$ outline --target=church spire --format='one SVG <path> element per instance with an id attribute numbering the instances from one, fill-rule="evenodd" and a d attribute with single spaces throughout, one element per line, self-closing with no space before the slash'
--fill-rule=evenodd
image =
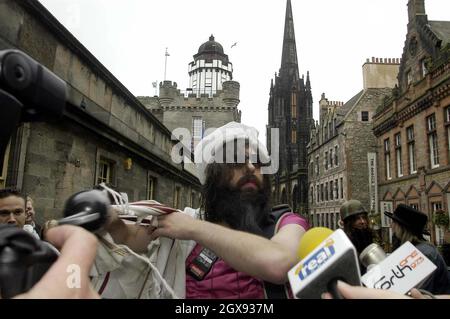
<path id="1" fill-rule="evenodd" d="M 282 58 L 280 72 L 280 76 L 289 75 L 294 75 L 291 73 L 295 72 L 297 79 L 299 74 L 298 69 L 298 65 L 296 43 L 295 39 L 294 24 L 292 10 L 291 1 L 287 0 L 286 12 L 285 23 L 284 36 L 283 45 Z"/>

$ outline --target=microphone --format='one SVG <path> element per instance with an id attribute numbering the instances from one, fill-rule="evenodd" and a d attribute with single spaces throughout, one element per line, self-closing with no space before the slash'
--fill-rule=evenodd
<path id="1" fill-rule="evenodd" d="M 405 294 L 422 283 L 437 267 L 422 253 L 413 245 L 408 241 L 380 262 L 372 267 L 361 279 L 363 283 L 366 287 L 371 288 L 390 290 L 398 293 Z M 368 251 L 362 258 L 365 260 L 374 260 L 379 259 L 379 256 L 374 258 L 367 256 L 372 254 Z"/>
<path id="2" fill-rule="evenodd" d="M 314 227 L 307 231 L 303 236 L 301 240 L 297 252 L 297 256 L 299 257 L 299 261 L 303 259 L 317 247 L 328 237 L 334 232 L 330 229 L 325 227 Z"/>
<path id="3" fill-rule="evenodd" d="M 313 228 L 304 235 L 299 247 L 299 257 L 304 256 L 300 262 L 288 272 L 288 278 L 295 298 L 304 299 L 320 299 L 322 294 L 328 291 L 337 299 L 343 299 L 337 289 L 337 281 L 340 280 L 352 285 L 361 285 L 359 264 L 356 250 L 352 243 L 343 230 L 339 229 L 333 232 L 323 240 L 322 239 L 326 233 L 324 230 L 316 230 Z M 305 247 L 305 251 L 301 251 L 301 247 Z M 307 248 L 313 249 L 310 253 Z M 313 248 L 319 241 L 320 244 Z"/>
<path id="4" fill-rule="evenodd" d="M 109 200 L 106 194 L 99 190 L 91 190 L 87 191 L 81 191 L 71 196 L 66 202 L 63 212 L 64 218 L 59 220 L 58 221 L 58 225 L 73 225 L 82 227 L 91 232 L 96 232 L 102 229 L 108 218 L 108 208 L 110 204 Z"/>
<path id="5" fill-rule="evenodd" d="M 378 264 L 380 263 L 387 257 L 382 247 L 375 243 L 372 243 L 364 249 L 361 253 L 359 257 L 360 262 L 366 267 L 367 271 L 368 271 Z"/>

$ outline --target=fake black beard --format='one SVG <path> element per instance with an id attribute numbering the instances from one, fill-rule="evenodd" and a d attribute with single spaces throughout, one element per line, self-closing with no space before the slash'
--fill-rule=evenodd
<path id="1" fill-rule="evenodd" d="M 259 235 L 263 235 L 262 227 L 264 226 L 268 219 L 269 215 L 269 209 L 267 206 L 269 200 L 262 190 L 256 191 L 249 191 L 231 190 L 227 189 L 222 191 L 218 192 L 219 196 L 212 208 L 207 214 L 208 221 L 219 223 L 225 223 L 233 229 L 248 232 Z"/>
<path id="2" fill-rule="evenodd" d="M 359 229 L 353 228 L 350 235 L 351 238 L 350 238 L 358 253 L 359 254 L 369 245 L 373 243 L 373 235 L 371 230 L 367 228 L 368 229 Z"/>

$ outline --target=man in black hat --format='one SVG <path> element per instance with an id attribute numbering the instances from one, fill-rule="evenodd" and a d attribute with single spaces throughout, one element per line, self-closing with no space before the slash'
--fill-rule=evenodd
<path id="1" fill-rule="evenodd" d="M 422 284 L 420 288 L 428 291 L 434 294 L 446 294 L 450 293 L 450 275 L 444 260 L 435 246 L 425 240 L 422 234 L 427 234 L 426 227 L 428 219 L 427 215 L 409 206 L 403 204 L 399 204 L 392 215 L 389 211 L 384 214 L 392 219 L 393 243 L 393 248 L 396 249 L 408 241 L 414 245 L 429 259 L 438 267 L 427 280 Z"/>

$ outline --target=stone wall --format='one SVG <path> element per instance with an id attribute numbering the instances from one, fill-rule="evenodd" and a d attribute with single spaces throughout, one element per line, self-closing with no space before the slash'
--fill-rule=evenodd
<path id="1" fill-rule="evenodd" d="M 130 200 L 147 199 L 148 173 L 156 178 L 155 200 L 172 206 L 176 184 L 182 191 L 182 206 L 189 205 L 192 190 L 198 195 L 200 185 L 194 175 L 185 171 L 182 166 L 171 161 L 170 154 L 172 147 L 177 141 L 171 141 L 170 131 L 142 104 L 36 0 L 13 1 L 8 0 L 0 2 L 0 49 L 16 48 L 23 51 L 50 69 L 67 83 L 68 102 L 64 117 L 58 123 L 33 123 L 23 125 L 12 141 L 6 186 L 18 186 L 34 198 L 39 221 L 50 218 L 60 217 L 66 199 L 75 192 L 92 188 L 97 182 L 99 159 L 105 158 L 114 165 L 112 186 L 128 194 Z M 126 168 L 124 164 L 125 159 L 131 160 L 131 168 Z"/>

